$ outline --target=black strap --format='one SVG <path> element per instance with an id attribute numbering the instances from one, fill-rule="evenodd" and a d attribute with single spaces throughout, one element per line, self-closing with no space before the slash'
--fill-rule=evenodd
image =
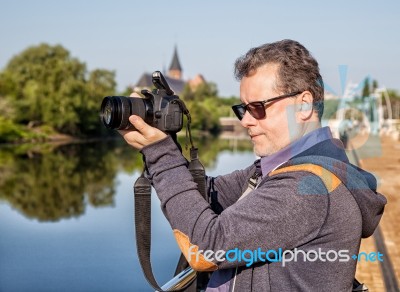
<path id="1" fill-rule="evenodd" d="M 214 183 L 214 177 L 210 178 L 210 182 L 208 190 L 208 195 L 211 208 L 215 213 L 219 215 L 220 214 L 222 213 L 223 209 L 222 205 L 219 203 L 218 198 L 218 192 L 215 188 Z"/>
<path id="2" fill-rule="evenodd" d="M 151 183 L 149 179 L 145 177 L 143 173 L 136 181 L 134 187 L 134 199 L 135 221 L 135 231 L 137 251 L 138 256 L 141 267 L 147 281 L 155 290 L 164 292 L 155 279 L 152 269 L 150 252 L 151 250 Z M 167 290 L 170 291 L 181 291 L 187 287 L 177 290 Z M 193 287 L 190 282 L 187 286 Z M 182 256 L 180 261 L 183 261 Z"/>
<path id="3" fill-rule="evenodd" d="M 135 225 L 137 252 L 144 275 L 151 286 L 158 291 L 162 291 L 155 279 L 152 270 L 150 258 L 151 242 L 151 182 L 142 174 L 135 183 L 134 187 L 135 201 L 134 199 L 135 219 Z M 184 102 L 177 98 L 173 103 L 178 103 L 183 113 L 187 117 L 186 132 L 186 147 L 190 141 L 191 146 L 190 153 L 191 159 L 187 167 L 191 173 L 194 180 L 197 184 L 200 193 L 206 200 L 205 179 L 205 172 L 204 167 L 199 160 L 198 149 L 194 146 L 191 133 L 191 116 Z M 192 281 L 197 283 L 197 287 L 205 290 L 209 277 L 209 273 L 197 273 L 197 281 Z M 175 274 L 184 266 L 188 266 L 185 258 L 181 255 Z M 182 152 L 182 148 L 177 139 L 177 134 L 173 131 L 170 135 L 180 151 Z M 192 291 L 196 285 L 191 285 L 190 282 L 183 287 L 178 291 Z M 176 291 L 178 290 L 168 290 L 171 291 Z"/>
<path id="4" fill-rule="evenodd" d="M 150 258 L 151 242 L 151 182 L 142 174 L 136 181 L 134 187 L 134 198 L 135 220 L 135 225 L 136 241 L 138 258 L 144 274 L 150 285 L 156 290 L 161 291 L 161 289 L 154 277 L 152 270 Z"/>

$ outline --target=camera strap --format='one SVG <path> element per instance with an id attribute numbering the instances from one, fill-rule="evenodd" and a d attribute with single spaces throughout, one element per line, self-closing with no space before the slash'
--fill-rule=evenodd
<path id="1" fill-rule="evenodd" d="M 158 284 L 154 276 L 151 263 L 151 183 L 149 179 L 145 175 L 146 168 L 134 184 L 134 199 L 135 221 L 135 229 L 137 252 L 141 267 L 147 281 L 155 290 L 163 292 L 162 288 Z M 190 131 L 190 123 L 188 119 L 187 133 L 189 133 L 190 141 L 192 146 L 190 149 L 190 161 L 188 164 L 188 169 L 197 185 L 200 193 L 207 201 L 206 186 L 205 169 L 199 159 L 198 148 L 194 147 Z M 186 283 L 181 285 L 175 290 L 168 289 L 168 291 L 183 291 L 183 289 L 188 289 L 184 291 L 195 291 L 199 288 L 204 290 L 207 285 L 209 278 L 209 273 L 198 273 Z M 176 275 L 183 269 L 188 266 L 188 264 L 185 258 L 181 256 L 175 274 Z M 193 282 L 196 278 L 197 275 L 197 282 Z"/>
<path id="2" fill-rule="evenodd" d="M 155 290 L 164 292 L 157 282 L 154 276 L 151 263 L 151 254 L 150 256 L 151 248 L 151 183 L 149 179 L 144 176 L 144 171 L 134 184 L 134 199 L 135 221 L 135 230 L 137 253 L 141 267 L 147 281 Z M 167 290 L 170 291 L 180 291 L 190 285 L 195 278 L 193 276 L 193 280 L 189 282 L 184 286 L 179 288 L 179 290 Z"/>
<path id="3" fill-rule="evenodd" d="M 149 179 L 145 177 L 143 172 L 139 178 L 136 181 L 134 185 L 134 199 L 135 221 L 135 229 L 136 239 L 137 253 L 142 270 L 149 284 L 156 290 L 161 291 L 161 289 L 155 279 L 153 273 L 150 259 L 151 241 L 151 184 Z"/>
<path id="4" fill-rule="evenodd" d="M 152 270 L 150 253 L 151 249 L 151 181 L 145 176 L 146 164 L 145 169 L 136 181 L 134 185 L 134 194 L 135 226 L 137 253 L 141 267 L 147 281 L 155 290 L 163 292 L 162 288 L 158 284 L 155 278 Z M 194 145 L 191 133 L 191 116 L 184 102 L 178 99 L 173 102 L 178 103 L 183 113 L 187 117 L 186 132 L 186 150 L 190 141 L 191 146 L 190 151 L 190 161 L 188 164 L 188 168 L 194 180 L 197 184 L 198 190 L 205 200 L 207 200 L 206 187 L 206 182 L 205 169 L 199 159 L 198 150 Z M 209 273 L 194 273 L 193 278 L 189 278 L 185 283 L 181 283 L 176 289 L 168 289 L 168 291 L 188 291 L 205 290 L 209 279 Z M 189 266 L 185 258 L 181 255 L 175 274 L 176 276 L 179 272 Z M 177 140 L 176 133 L 171 133 L 171 136 L 181 152 L 182 150 Z M 197 275 L 197 280 L 195 281 Z"/>

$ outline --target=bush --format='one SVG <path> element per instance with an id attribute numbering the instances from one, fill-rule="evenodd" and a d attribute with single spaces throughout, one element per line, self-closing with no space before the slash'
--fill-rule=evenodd
<path id="1" fill-rule="evenodd" d="M 5 118 L 0 117 L 0 143 L 1 143 L 20 140 L 23 138 L 24 134 L 21 126 L 13 123 L 12 121 L 4 119 Z"/>
<path id="2" fill-rule="evenodd" d="M 36 140 L 43 140 L 47 137 L 46 133 L 36 132 L 32 131 L 28 129 L 22 125 L 16 124 L 10 120 L 5 119 L 2 117 L 0 117 L 0 143 L 19 142 L 31 141 Z"/>

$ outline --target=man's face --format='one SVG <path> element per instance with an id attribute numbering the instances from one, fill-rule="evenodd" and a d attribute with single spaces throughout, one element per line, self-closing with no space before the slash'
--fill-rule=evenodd
<path id="1" fill-rule="evenodd" d="M 266 116 L 263 120 L 258 120 L 251 116 L 247 110 L 241 122 L 242 126 L 247 128 L 254 146 L 254 150 L 257 155 L 261 157 L 270 155 L 289 145 L 292 140 L 297 138 L 295 111 L 295 104 L 296 98 L 287 98 L 265 104 Z M 242 79 L 240 85 L 240 94 L 242 103 L 247 104 L 256 101 L 261 101 L 278 96 L 288 92 L 276 92 L 276 86 L 278 65 L 272 64 L 268 64 L 259 68 L 252 74 Z"/>

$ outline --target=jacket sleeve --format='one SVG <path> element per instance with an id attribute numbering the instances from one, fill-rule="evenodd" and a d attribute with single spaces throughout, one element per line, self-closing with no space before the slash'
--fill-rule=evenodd
<path id="1" fill-rule="evenodd" d="M 194 269 L 200 271 L 209 271 L 221 268 L 227 268 L 245 264 L 244 262 L 210 261 L 201 253 L 207 250 L 216 255 L 218 251 L 227 251 L 237 248 L 241 250 L 256 250 L 260 247 L 264 250 L 291 249 L 309 241 L 317 235 L 326 217 L 328 204 L 328 196 L 318 195 L 298 195 L 301 182 L 311 174 L 303 172 L 284 173 L 268 178 L 256 189 L 241 200 L 229 206 L 219 215 L 215 214 L 197 190 L 190 173 L 186 167 L 186 161 L 170 138 L 167 138 L 142 149 L 153 185 L 161 202 L 161 207 L 171 226 L 180 249 Z M 224 186 L 224 191 L 229 190 L 228 186 Z"/>

